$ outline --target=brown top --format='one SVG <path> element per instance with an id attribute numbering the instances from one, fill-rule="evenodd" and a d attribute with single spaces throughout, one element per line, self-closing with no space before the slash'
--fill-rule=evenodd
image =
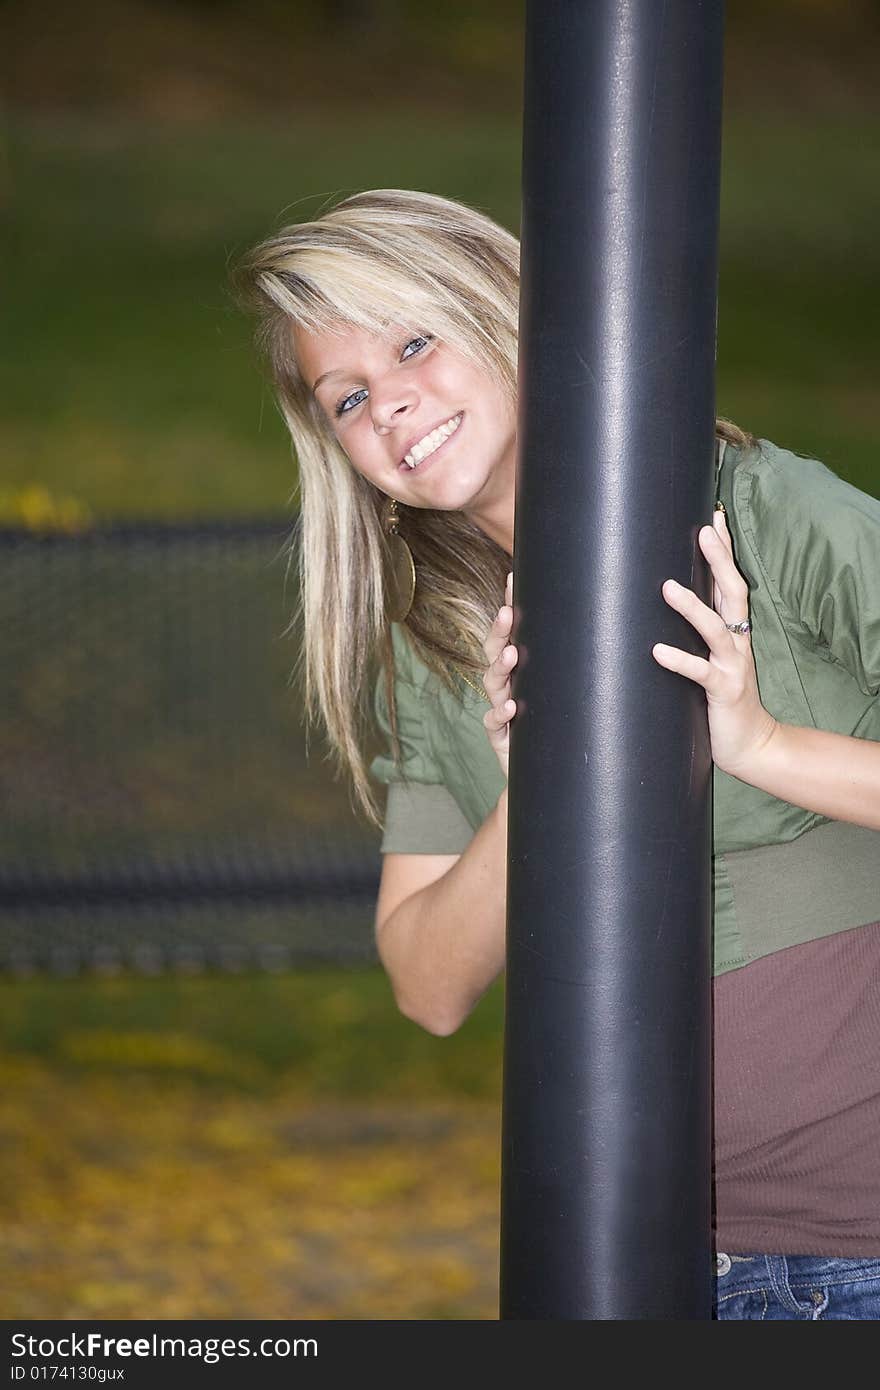
<path id="1" fill-rule="evenodd" d="M 716 1248 L 727 1253 L 806 1254 L 845 1257 L 880 1257 L 880 922 L 774 952 L 715 980 L 715 1166 Z"/>

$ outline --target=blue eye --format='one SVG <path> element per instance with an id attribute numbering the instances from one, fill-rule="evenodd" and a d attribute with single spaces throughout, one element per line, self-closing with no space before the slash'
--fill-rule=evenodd
<path id="1" fill-rule="evenodd" d="M 338 417 L 353 410 L 361 401 L 354 398 L 359 396 L 363 397 L 366 393 L 365 388 L 360 388 L 341 400 L 335 408 L 335 415 Z M 415 352 L 420 352 L 432 340 L 433 335 L 419 335 L 409 340 L 406 344 L 401 355 L 401 360 L 408 360 L 409 356 L 416 355 L 413 353 L 408 354 L 407 350 L 415 344 L 419 345 Z M 350 401 L 354 401 L 354 405 L 349 406 Z"/>
<path id="2" fill-rule="evenodd" d="M 423 335 L 409 340 L 404 349 L 404 353 L 402 356 L 406 353 L 406 349 L 414 343 L 422 344 L 422 346 L 426 345 L 429 340 L 431 335 Z"/>
<path id="3" fill-rule="evenodd" d="M 337 417 L 344 413 L 348 413 L 349 409 L 355 408 L 354 406 L 348 407 L 348 402 L 354 400 L 355 396 L 364 394 L 364 388 L 361 388 L 342 400 L 335 408 L 335 413 Z M 360 404 L 358 400 L 355 404 Z"/>

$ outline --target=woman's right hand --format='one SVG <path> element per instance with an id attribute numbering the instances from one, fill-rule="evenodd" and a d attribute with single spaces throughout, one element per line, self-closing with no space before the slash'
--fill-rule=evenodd
<path id="1" fill-rule="evenodd" d="M 509 641 L 513 623 L 513 572 L 508 574 L 505 592 L 505 605 L 501 608 L 483 645 L 488 665 L 483 677 L 483 685 L 491 704 L 482 721 L 506 779 L 508 775 L 509 743 L 509 725 L 517 709 L 511 697 L 511 673 L 516 664 L 518 656 L 517 649 Z"/>

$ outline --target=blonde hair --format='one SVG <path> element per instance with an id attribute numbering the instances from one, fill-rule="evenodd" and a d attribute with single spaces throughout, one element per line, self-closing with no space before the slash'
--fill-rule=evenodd
<path id="1" fill-rule="evenodd" d="M 384 588 L 384 514 L 388 498 L 353 469 L 303 377 L 295 358 L 292 326 L 319 333 L 347 323 L 374 333 L 430 332 L 460 351 L 498 381 L 515 409 L 519 286 L 519 243 L 515 237 L 484 214 L 458 202 L 424 192 L 390 189 L 356 193 L 310 221 L 286 227 L 251 250 L 233 271 L 241 303 L 258 314 L 257 345 L 267 358 L 278 400 L 295 449 L 299 472 L 298 618 L 304 633 L 294 677 L 301 679 L 307 728 L 323 725 L 337 772 L 349 771 L 356 803 L 373 825 L 381 825 L 380 811 L 369 783 L 363 747 L 374 726 L 371 697 L 377 663 L 384 673 L 395 760 L 400 761 L 393 684 L 393 659 Z M 483 672 L 482 642 L 502 601 L 511 556 L 461 513 L 399 506 L 399 531 L 413 552 L 418 578 L 413 606 L 403 625 L 413 649 L 451 691 L 461 691 L 456 671 Z M 739 445 L 752 439 L 728 421 L 717 421 L 717 433 Z"/>

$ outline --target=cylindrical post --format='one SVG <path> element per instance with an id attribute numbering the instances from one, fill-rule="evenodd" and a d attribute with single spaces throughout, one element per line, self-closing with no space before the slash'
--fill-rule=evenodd
<path id="1" fill-rule="evenodd" d="M 502 1166 L 501 1317 L 539 1319 L 702 1319 L 711 1317 L 711 1172 L 710 759 L 704 691 L 655 664 L 650 649 L 659 640 L 700 652 L 699 638 L 661 599 L 662 580 L 675 576 L 709 599 L 708 575 L 695 539 L 713 503 L 714 384 L 721 109 L 723 0 L 528 0 L 524 108 L 519 458 L 515 545 L 518 665 L 510 776 L 507 975 Z"/>

